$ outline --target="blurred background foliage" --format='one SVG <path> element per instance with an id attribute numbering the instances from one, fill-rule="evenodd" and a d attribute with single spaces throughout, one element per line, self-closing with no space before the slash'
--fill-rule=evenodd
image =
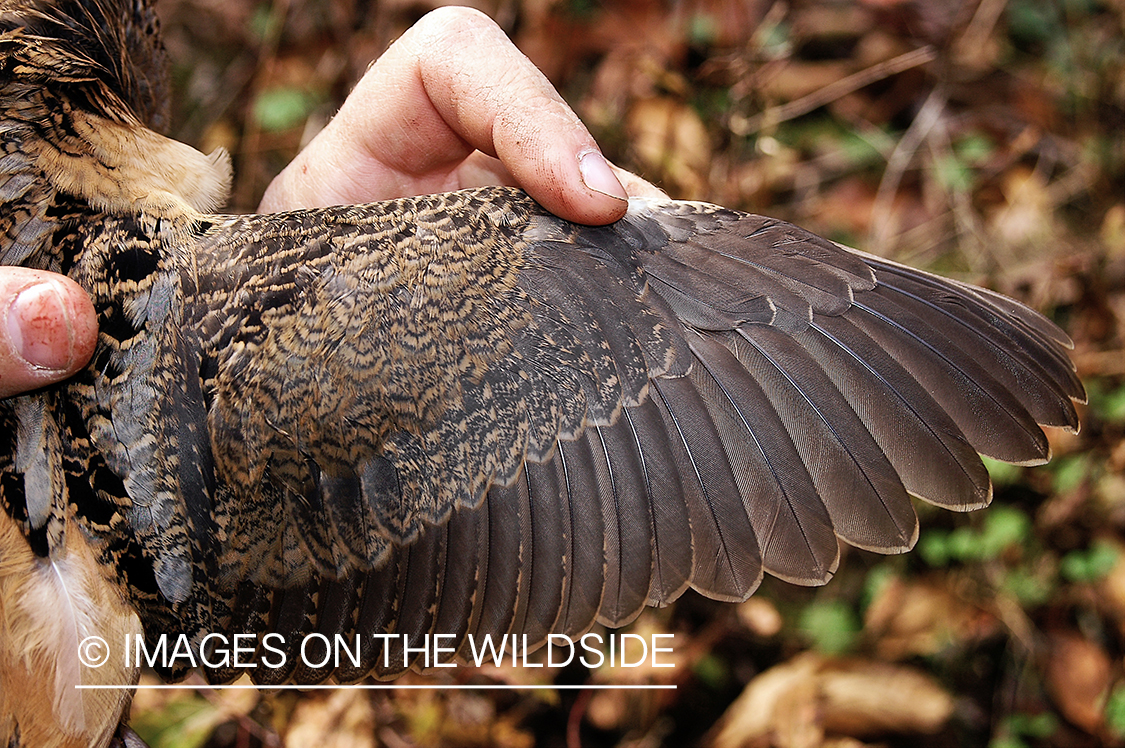
<path id="1" fill-rule="evenodd" d="M 1048 313 L 1075 338 L 1074 358 L 1090 392 L 1081 434 L 1051 433 L 1054 461 L 1034 469 L 992 463 L 996 501 L 988 511 L 959 517 L 918 505 L 923 528 L 916 552 L 891 559 L 849 549 L 835 580 L 822 590 L 799 589 L 771 579 L 744 605 L 715 604 L 690 593 L 670 609 L 646 612 L 629 630 L 675 634 L 675 669 L 461 669 L 437 682 L 492 684 L 618 682 L 674 683 L 677 691 L 504 691 L 140 692 L 134 722 L 155 748 L 218 746 L 777 746 L 990 746 L 994 748 L 1125 745 L 1125 195 L 1125 0 L 481 0 L 474 4 L 494 17 L 587 122 L 611 159 L 659 184 L 674 197 L 701 199 L 788 219 L 843 243 L 1004 291 Z M 206 150 L 222 144 L 235 156 L 233 210 L 252 211 L 269 181 L 326 122 L 369 63 L 436 2 L 399 0 L 161 0 L 178 101 L 173 135 Z M 403 683 L 433 683 L 435 679 L 410 676 Z"/>

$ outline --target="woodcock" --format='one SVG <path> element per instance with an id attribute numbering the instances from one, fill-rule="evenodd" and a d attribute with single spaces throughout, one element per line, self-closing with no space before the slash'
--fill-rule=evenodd
<path id="1" fill-rule="evenodd" d="M 97 634 L 113 649 L 128 635 L 184 637 L 196 651 L 208 633 L 278 633 L 291 650 L 305 634 L 446 634 L 461 652 L 472 635 L 518 633 L 539 644 L 551 633 L 581 635 L 597 622 L 616 627 L 692 588 L 719 600 L 745 600 L 766 572 L 799 584 L 822 584 L 838 566 L 840 542 L 889 554 L 909 550 L 919 533 L 911 496 L 957 511 L 984 507 L 992 493 L 979 453 L 1021 465 L 1045 462 L 1050 450 L 1040 424 L 1074 430 L 1083 389 L 1066 354 L 1068 337 L 1042 316 L 1001 295 L 842 248 L 792 225 L 707 204 L 635 198 L 625 218 L 605 228 L 572 224 L 550 215 L 519 190 L 500 187 L 272 215 L 217 215 L 230 182 L 227 156 L 204 154 L 156 133 L 166 122 L 165 60 L 149 0 L 0 0 L 0 262 L 66 273 L 89 292 L 99 316 L 99 344 L 90 365 L 72 380 L 0 402 L 0 742 L 8 747 L 137 744 L 122 721 L 128 690 L 78 690 L 74 686 L 135 684 L 139 670 L 116 656 L 98 669 L 75 657 L 80 643 Z M 395 677 L 419 660 L 371 646 L 358 664 L 312 668 L 289 650 L 285 667 L 265 667 L 269 650 L 258 646 L 250 673 L 261 684 Z M 229 682 L 245 669 L 202 666 L 210 682 Z M 183 660 L 156 669 L 169 680 L 185 675 Z"/>

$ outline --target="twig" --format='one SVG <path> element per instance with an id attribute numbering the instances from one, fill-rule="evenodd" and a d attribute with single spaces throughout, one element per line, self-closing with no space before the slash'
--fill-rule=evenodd
<path id="1" fill-rule="evenodd" d="M 803 115 L 868 85 L 909 69 L 931 62 L 938 56 L 934 47 L 928 45 L 882 62 L 848 76 L 796 100 L 766 110 L 748 118 L 738 134 L 747 135 L 757 132 L 767 126 L 771 126 Z"/>
<path id="2" fill-rule="evenodd" d="M 982 0 L 976 10 L 964 32 L 955 43 L 957 47 L 967 53 L 982 49 L 991 35 L 1003 11 L 1007 4 L 1007 0 Z"/>
<path id="3" fill-rule="evenodd" d="M 593 692 L 588 690 L 579 691 L 578 697 L 572 707 L 568 716 L 566 731 L 566 742 L 567 748 L 581 748 L 581 723 L 589 706 Z"/>
<path id="4" fill-rule="evenodd" d="M 944 113 L 947 99 L 943 86 L 939 85 L 932 90 L 908 129 L 899 140 L 888 161 L 873 204 L 869 234 L 869 250 L 877 254 L 884 254 L 889 236 L 892 206 L 904 173 L 920 147 Z"/>
<path id="5" fill-rule="evenodd" d="M 961 254 L 968 263 L 973 273 L 984 273 L 986 269 L 979 260 L 983 257 L 987 260 L 989 270 L 1008 262 L 998 263 L 996 255 L 997 244 L 988 242 L 985 236 L 980 214 L 972 207 L 970 191 L 957 188 L 955 184 L 946 192 L 955 224 L 955 235 L 962 250 Z M 942 126 L 936 134 L 941 136 L 940 142 L 935 138 L 928 138 L 931 163 L 937 164 L 953 155 L 953 148 L 948 129 Z M 967 235 L 975 241 L 974 252 L 967 252 L 962 238 Z M 1000 243 L 1005 251 L 1009 249 L 1006 244 Z"/>

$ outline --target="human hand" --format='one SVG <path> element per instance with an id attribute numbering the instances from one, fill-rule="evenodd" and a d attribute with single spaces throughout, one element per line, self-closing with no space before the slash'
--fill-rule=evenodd
<path id="1" fill-rule="evenodd" d="M 663 196 L 656 187 L 607 163 L 589 132 L 540 71 L 511 42 L 491 18 L 471 9 L 446 7 L 427 14 L 388 49 L 367 72 L 330 123 L 268 187 L 259 209 L 268 211 L 365 202 L 493 184 L 519 185 L 550 212 L 581 224 L 604 224 L 618 219 L 625 213 L 627 196 Z"/>
<path id="2" fill-rule="evenodd" d="M 90 299 L 82 288 L 65 276 L 21 267 L 0 267 L 0 399 L 61 380 L 73 374 L 88 362 L 94 350 L 97 337 L 96 316 Z"/>

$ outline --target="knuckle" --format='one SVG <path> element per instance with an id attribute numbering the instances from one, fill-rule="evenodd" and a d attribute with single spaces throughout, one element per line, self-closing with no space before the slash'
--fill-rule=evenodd
<path id="1" fill-rule="evenodd" d="M 476 9 L 460 6 L 445 6 L 431 11 L 418 21 L 416 28 L 435 40 L 455 41 L 462 38 L 471 41 L 483 33 L 502 33 L 497 24 L 486 14 Z"/>

